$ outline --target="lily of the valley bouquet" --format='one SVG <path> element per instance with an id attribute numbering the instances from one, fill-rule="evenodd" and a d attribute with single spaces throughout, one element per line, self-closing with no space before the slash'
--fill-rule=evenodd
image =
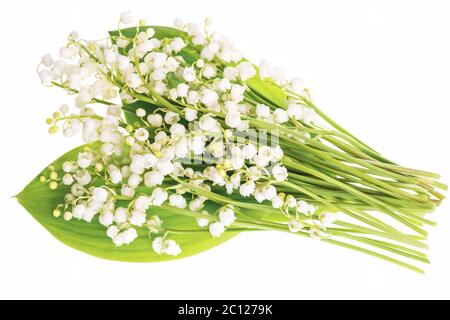
<path id="1" fill-rule="evenodd" d="M 308 90 L 299 77 L 287 81 L 282 70 L 265 61 L 257 66 L 245 58 L 227 38 L 217 32 L 210 32 L 210 18 L 201 26 L 176 19 L 173 27 L 149 26 L 141 20 L 136 27 L 123 28 L 132 21 L 128 12 L 120 16 L 119 28 L 102 41 L 83 40 L 75 31 L 69 35 L 67 44 L 60 49 L 58 60 L 46 54 L 37 68 L 43 85 L 61 88 L 74 97 L 74 106 L 63 105 L 47 121 L 50 133 L 62 132 L 67 138 L 80 134 L 85 144 L 67 153 L 47 167 L 18 195 L 19 202 L 47 229 L 57 238 L 70 246 L 98 257 L 124 261 L 160 261 L 189 256 L 211 248 L 245 231 L 279 231 L 360 251 L 416 271 L 422 271 L 415 264 L 428 262 L 425 252 L 426 226 L 435 224 L 426 217 L 444 198 L 437 189 L 447 189 L 437 174 L 403 167 L 381 155 L 337 124 L 313 104 Z"/>

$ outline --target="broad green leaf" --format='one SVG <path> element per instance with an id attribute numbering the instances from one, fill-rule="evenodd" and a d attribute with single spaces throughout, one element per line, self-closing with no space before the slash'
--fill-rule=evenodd
<path id="1" fill-rule="evenodd" d="M 122 102 L 124 113 L 125 118 L 127 123 L 132 125 L 136 123 L 136 122 L 141 123 L 141 121 L 138 116 L 137 118 L 136 111 L 139 107 L 145 110 L 147 115 L 148 114 L 153 113 L 155 109 L 159 108 L 159 106 L 144 101 L 138 100 L 135 101 L 129 104 L 125 103 L 124 101 Z"/>
<path id="2" fill-rule="evenodd" d="M 154 37 L 160 40 L 166 38 L 171 38 L 180 37 L 187 40 L 188 34 L 184 31 L 174 28 L 162 26 L 140 26 L 138 31 L 144 31 L 152 27 L 155 31 Z M 194 62 L 199 59 L 199 51 L 197 47 L 189 43 L 188 45 L 176 54 L 183 57 L 186 62 L 190 65 Z M 115 37 L 119 36 L 120 32 L 124 36 L 128 38 L 134 38 L 138 29 L 138 28 L 134 27 L 129 28 L 121 29 L 119 34 L 119 30 L 111 31 L 109 32 L 110 36 Z"/>
<path id="3" fill-rule="evenodd" d="M 172 88 L 176 88 L 180 83 L 184 83 L 184 81 L 178 78 L 174 72 L 171 72 L 167 74 L 166 78 L 171 89 Z"/>
<path id="4" fill-rule="evenodd" d="M 175 28 L 163 26 L 140 26 L 138 31 L 145 31 L 149 28 L 153 28 L 155 32 L 154 37 L 158 39 L 169 38 L 180 37 L 184 39 L 188 37 L 187 33 L 181 30 Z M 130 28 L 119 29 L 122 35 L 128 38 L 134 38 L 138 29 L 137 27 L 128 27 Z M 109 31 L 110 36 L 119 36 L 119 30 Z"/>
<path id="5" fill-rule="evenodd" d="M 258 95 L 258 97 L 263 98 L 266 102 L 278 107 L 285 107 L 287 98 L 285 92 L 279 87 L 271 81 L 266 79 L 261 79 L 258 75 L 246 81 L 248 86 L 254 94 Z"/>
<path id="6" fill-rule="evenodd" d="M 44 227 L 56 238 L 71 247 L 94 256 L 111 260 L 137 262 L 152 262 L 178 259 L 196 254 L 216 246 L 228 240 L 238 234 L 238 232 L 227 232 L 218 238 L 212 238 L 208 231 L 186 234 L 170 234 L 170 238 L 176 240 L 182 249 L 182 253 L 176 257 L 156 254 L 151 248 L 151 241 L 144 229 L 138 231 L 139 237 L 131 244 L 117 248 L 105 234 L 106 228 L 98 223 L 97 217 L 90 223 L 73 219 L 68 222 L 61 217 L 57 218 L 53 217 L 52 212 L 56 205 L 62 202 L 64 195 L 68 192 L 68 188 L 60 187 L 55 190 L 50 190 L 46 183 L 39 182 L 39 176 L 44 175 L 48 176 L 49 172 L 46 168 L 34 179 L 17 196 L 19 203 Z M 185 230 L 198 230 L 195 219 L 171 212 L 158 207 L 150 207 L 148 215 L 156 214 L 160 216 L 165 226 Z M 82 146 L 67 153 L 58 159 L 52 164 L 61 176 L 61 164 L 68 160 L 76 160 L 77 153 L 86 146 Z"/>

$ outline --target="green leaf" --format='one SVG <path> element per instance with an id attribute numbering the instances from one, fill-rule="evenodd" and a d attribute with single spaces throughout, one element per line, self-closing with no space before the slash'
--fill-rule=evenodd
<path id="1" fill-rule="evenodd" d="M 176 88 L 180 83 L 184 83 L 184 81 L 178 78 L 174 72 L 169 72 L 166 77 L 167 80 L 170 87 L 171 88 Z"/>
<path id="2" fill-rule="evenodd" d="M 138 31 L 145 31 L 150 28 L 154 29 L 155 33 L 154 37 L 160 40 L 164 38 L 169 38 L 180 37 L 184 39 L 188 37 L 187 33 L 181 30 L 175 28 L 163 26 L 140 26 Z M 128 38 L 134 38 L 138 29 L 137 27 L 130 27 L 128 28 L 120 29 L 120 33 L 124 36 Z M 110 36 L 119 36 L 119 30 L 109 31 Z"/>
<path id="3" fill-rule="evenodd" d="M 139 28 L 139 30 L 139 32 L 147 30 L 149 28 L 153 28 L 155 32 L 154 38 L 161 40 L 167 38 L 171 38 L 180 37 L 186 40 L 189 36 L 186 32 L 178 29 L 169 27 L 161 26 L 141 26 L 138 28 L 136 27 L 132 27 L 118 30 L 108 32 L 111 37 L 117 37 L 121 34 L 126 37 L 132 39 L 134 38 Z M 190 43 L 188 43 L 186 47 L 176 54 L 183 57 L 187 64 L 192 65 L 193 62 L 197 61 L 200 57 L 198 48 Z"/>
<path id="4" fill-rule="evenodd" d="M 207 230 L 188 234 L 170 234 L 169 238 L 177 241 L 183 252 L 177 257 L 156 254 L 151 247 L 151 240 L 144 229 L 138 230 L 139 236 L 133 243 L 117 248 L 106 235 L 106 228 L 100 224 L 96 218 L 90 223 L 73 219 L 67 222 L 61 217 L 57 218 L 53 217 L 52 212 L 56 205 L 63 202 L 64 195 L 70 191 L 68 187 L 59 187 L 55 190 L 50 190 L 47 184 L 39 181 L 41 175 L 49 176 L 49 170 L 45 169 L 34 179 L 17 196 L 19 203 L 44 227 L 57 239 L 71 247 L 91 255 L 101 258 L 120 261 L 141 262 L 152 262 L 178 259 L 196 254 L 216 246 L 234 237 L 238 232 L 228 231 L 218 238 L 212 238 Z M 148 215 L 156 214 L 161 217 L 164 226 L 187 230 L 199 230 L 194 218 L 181 215 L 159 207 L 150 207 Z M 61 166 L 66 160 L 75 160 L 79 151 L 87 147 L 83 146 L 72 150 L 52 163 L 60 177 L 62 173 Z"/>
<path id="5" fill-rule="evenodd" d="M 124 115 L 127 123 L 132 125 L 136 123 L 143 123 L 140 119 L 136 114 L 136 109 L 141 108 L 145 110 L 147 115 L 148 114 L 153 113 L 155 109 L 159 108 L 159 106 L 154 104 L 139 100 L 137 100 L 129 104 L 123 101 L 122 103 L 124 112 Z"/>
<path id="6" fill-rule="evenodd" d="M 287 98 L 285 92 L 278 86 L 273 82 L 266 79 L 262 79 L 257 75 L 252 78 L 247 80 L 246 82 L 248 86 L 252 91 L 254 93 L 259 97 L 264 99 L 268 103 L 273 105 L 276 107 L 285 107 Z"/>

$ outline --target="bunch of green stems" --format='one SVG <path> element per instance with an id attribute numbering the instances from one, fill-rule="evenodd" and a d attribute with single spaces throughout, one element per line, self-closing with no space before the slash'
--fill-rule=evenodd
<path id="1" fill-rule="evenodd" d="M 284 151 L 283 163 L 289 170 L 288 181 L 277 183 L 277 190 L 289 194 L 313 204 L 320 208 L 319 212 L 328 211 L 339 212 L 346 217 L 337 221 L 333 227 L 326 230 L 327 235 L 322 241 L 362 252 L 388 261 L 418 272 L 422 270 L 397 258 L 402 257 L 428 264 L 427 254 L 422 251 L 428 247 L 424 242 L 427 233 L 423 226 L 436 224 L 423 216 L 440 204 L 443 196 L 436 191 L 436 187 L 446 189 L 445 185 L 437 181 L 437 174 L 402 167 L 385 159 L 344 131 L 337 128 L 331 130 L 320 127 L 298 123 L 292 127 L 277 125 L 249 118 L 252 128 L 267 130 L 275 130 L 278 134 L 278 140 Z M 180 185 L 193 194 L 203 196 L 219 205 L 231 204 L 236 208 L 238 219 L 230 231 L 267 230 L 289 232 L 286 225 L 288 218 L 278 209 L 273 208 L 270 203 L 260 204 L 238 196 L 230 197 L 226 195 L 218 187 L 209 192 L 174 176 L 165 181 L 165 185 Z M 170 103 L 171 109 L 181 113 L 184 107 L 196 108 L 201 113 L 212 113 L 197 106 L 190 106 L 167 100 L 160 96 L 155 97 L 139 95 L 140 101 L 150 103 L 156 108 L 166 108 Z M 208 216 L 184 209 L 166 207 L 172 212 L 197 218 L 205 218 L 214 221 L 218 218 L 213 215 Z M 300 231 L 297 235 L 309 237 L 308 231 L 319 218 L 319 214 L 312 216 L 311 226 L 305 221 L 305 230 Z M 206 232 L 202 230 L 172 230 L 168 232 Z M 397 225 L 387 222 L 385 216 L 396 221 Z M 223 121 L 224 115 L 218 114 L 214 115 Z M 309 100 L 303 99 L 306 104 L 313 106 Z M 401 227 L 406 227 L 410 232 L 403 231 Z M 296 136 L 300 139 L 291 139 Z"/>

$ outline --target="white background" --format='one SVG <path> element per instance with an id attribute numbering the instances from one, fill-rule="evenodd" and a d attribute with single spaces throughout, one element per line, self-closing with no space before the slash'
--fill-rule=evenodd
<path id="1" fill-rule="evenodd" d="M 222 246 L 193 257 L 172 262 L 149 264 L 118 263 L 93 258 L 63 245 L 49 235 L 12 197 L 47 164 L 81 142 L 48 135 L 45 120 L 60 104 L 73 100 L 55 88 L 48 89 L 41 86 L 34 70 L 43 53 L 56 53 L 72 29 L 78 30 L 84 38 L 99 39 L 116 26 L 117 17 L 122 11 L 131 10 L 153 24 L 171 25 L 174 18 L 180 16 L 186 21 L 202 22 L 204 17 L 211 16 L 215 22 L 214 27 L 227 34 L 250 59 L 256 62 L 266 58 L 286 69 L 290 75 L 302 76 L 314 91 L 316 103 L 333 118 L 388 156 L 405 165 L 440 172 L 449 181 L 449 160 L 450 10 L 449 1 L 210 1 L 43 1 L 16 1 L 0 1 L 1 20 L 1 135 L 2 149 L 1 160 L 0 298 L 133 298 L 164 299 L 242 298 L 293 299 L 308 298 L 450 298 L 450 215 L 448 201 L 431 216 L 440 224 L 430 232 L 432 264 L 425 275 L 416 274 L 374 258 L 319 242 L 276 233 L 243 234 Z"/>

